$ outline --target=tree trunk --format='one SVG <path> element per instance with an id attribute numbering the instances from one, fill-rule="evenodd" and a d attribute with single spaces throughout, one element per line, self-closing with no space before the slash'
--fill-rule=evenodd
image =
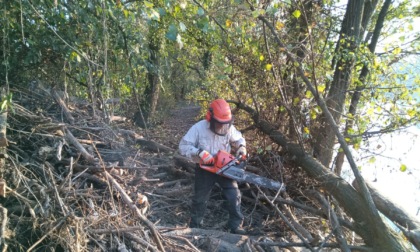
<path id="1" fill-rule="evenodd" d="M 363 84 L 357 86 L 355 91 L 352 96 L 348 113 L 352 115 L 347 118 L 345 129 L 344 132 L 344 136 L 347 137 L 348 130 L 352 128 L 354 124 L 354 119 L 352 118 L 356 115 L 357 107 L 359 103 L 362 94 L 361 92 L 365 89 L 366 85 L 366 79 L 368 75 L 369 71 L 368 66 L 364 65 L 361 72 L 359 76 L 359 81 Z M 372 55 L 375 51 L 378 40 L 385 20 L 385 17 L 391 4 L 391 0 L 386 0 L 383 5 L 379 14 L 375 27 L 371 41 L 368 47 Z M 345 156 L 344 152 L 339 152 L 337 155 L 335 167 L 335 172 L 337 175 L 341 175 L 342 167 L 344 160 L 344 156 Z M 365 17 L 363 23 L 367 22 Z M 363 24 L 364 28 L 368 24 Z M 371 16 L 371 13 L 365 14 Z M 367 8 L 370 10 L 373 8 Z"/>
<path id="2" fill-rule="evenodd" d="M 334 119 L 338 125 L 340 120 L 347 93 L 351 78 L 351 74 L 354 68 L 355 59 L 360 41 L 359 37 L 364 6 L 364 1 L 356 0 L 350 0 L 348 3 L 346 13 L 342 25 L 341 35 L 338 41 L 338 55 L 343 55 L 338 58 L 332 83 L 326 99 L 327 101 L 327 105 Z M 336 137 L 331 125 L 328 122 L 325 116 L 322 116 L 320 127 L 315 131 L 319 133 L 315 137 L 314 154 L 317 158 L 324 166 L 328 167 L 331 161 L 333 153 L 333 148 L 336 141 Z"/>
<path id="3" fill-rule="evenodd" d="M 146 112 L 149 116 L 149 118 L 154 116 L 155 113 L 160 92 L 160 87 L 159 64 L 159 59 L 160 39 L 158 34 L 152 31 L 158 30 L 158 27 L 153 27 L 150 32 L 152 33 L 149 37 L 149 64 L 147 76 L 148 81 L 148 85 L 145 91 L 146 99 L 147 97 L 148 108 Z M 149 119 L 145 117 L 146 121 Z"/>

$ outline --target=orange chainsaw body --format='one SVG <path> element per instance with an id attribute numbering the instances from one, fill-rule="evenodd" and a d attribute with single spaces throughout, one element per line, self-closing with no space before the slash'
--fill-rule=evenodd
<path id="1" fill-rule="evenodd" d="M 214 164 L 208 165 L 202 164 L 200 161 L 200 166 L 201 168 L 213 173 L 217 173 L 220 169 L 227 165 L 231 161 L 236 159 L 235 156 L 225 151 L 221 150 L 220 149 L 214 157 L 214 161 L 215 160 Z"/>

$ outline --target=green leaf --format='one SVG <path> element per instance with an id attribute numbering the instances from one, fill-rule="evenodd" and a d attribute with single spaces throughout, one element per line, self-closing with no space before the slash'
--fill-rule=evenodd
<path id="1" fill-rule="evenodd" d="M 197 13 L 199 16 L 203 16 L 205 14 L 204 10 L 200 7 L 199 6 Z"/>
<path id="2" fill-rule="evenodd" d="M 401 164 L 400 169 L 401 172 L 405 172 L 407 170 L 407 166 L 405 164 Z"/>
<path id="3" fill-rule="evenodd" d="M 126 19 L 129 15 L 129 11 L 124 9 L 123 12 Z"/>
<path id="4" fill-rule="evenodd" d="M 376 159 L 373 155 L 369 160 L 368 162 L 372 164 L 372 163 L 376 162 Z"/>
<path id="5" fill-rule="evenodd" d="M 299 10 L 295 10 L 292 14 L 295 18 L 299 18 L 301 16 L 301 12 Z"/>
<path id="6" fill-rule="evenodd" d="M 144 1 L 145 6 L 148 8 L 151 8 L 155 5 L 153 3 L 146 1 Z"/>
<path id="7" fill-rule="evenodd" d="M 170 39 L 168 40 L 176 41 L 177 39 L 178 31 L 176 25 L 172 24 L 170 24 L 169 27 L 168 32 L 166 34 L 166 38 Z"/>

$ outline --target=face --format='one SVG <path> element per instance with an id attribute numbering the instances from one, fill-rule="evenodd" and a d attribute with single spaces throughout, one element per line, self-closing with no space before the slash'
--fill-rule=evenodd
<path id="1" fill-rule="evenodd" d="M 214 125 L 215 127 L 215 133 L 219 135 L 226 135 L 228 132 L 230 128 L 231 124 L 229 123 L 224 124 L 217 122 L 216 121 Z"/>

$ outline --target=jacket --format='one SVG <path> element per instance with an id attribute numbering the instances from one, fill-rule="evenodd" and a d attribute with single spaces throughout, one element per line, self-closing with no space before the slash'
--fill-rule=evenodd
<path id="1" fill-rule="evenodd" d="M 205 150 L 214 155 L 220 150 L 230 152 L 232 147 L 236 149 L 241 145 L 246 146 L 246 142 L 241 133 L 232 125 L 231 126 L 228 132 L 225 136 L 220 136 L 211 131 L 210 127 L 210 123 L 206 120 L 201 120 L 192 126 L 185 135 L 184 135 L 179 144 L 179 150 L 180 154 L 190 159 L 195 162 L 199 163 L 199 157 L 196 155 L 199 149 Z"/>

